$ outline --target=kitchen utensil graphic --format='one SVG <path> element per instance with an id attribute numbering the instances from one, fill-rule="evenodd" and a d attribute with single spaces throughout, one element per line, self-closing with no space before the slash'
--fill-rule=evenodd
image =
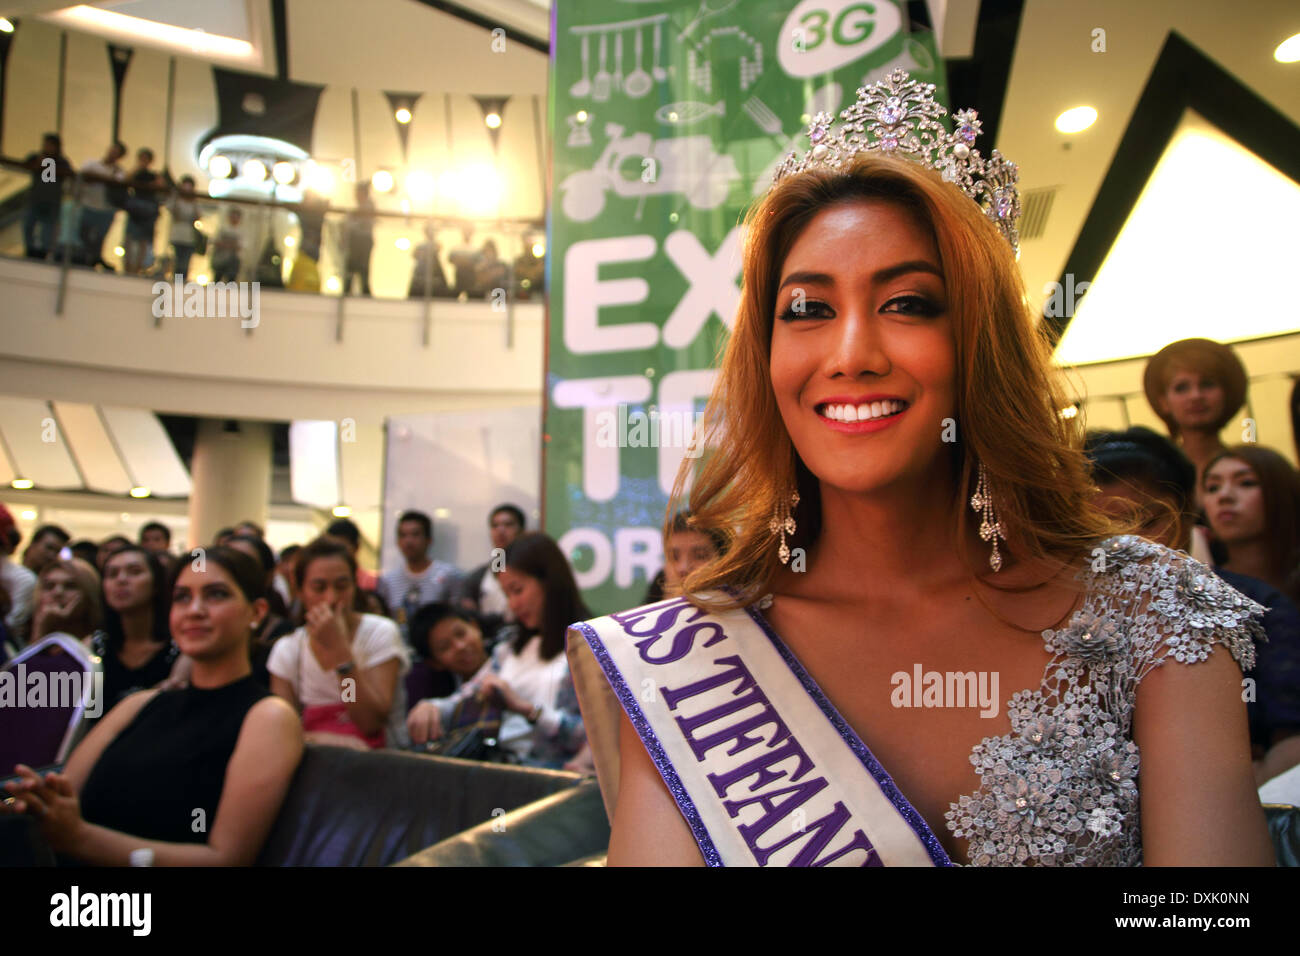
<path id="1" fill-rule="evenodd" d="M 644 40 L 642 28 L 638 28 L 635 35 L 634 46 L 635 68 L 627 77 L 624 88 L 626 94 L 632 98 L 641 98 L 651 90 L 653 83 L 650 74 L 643 69 Z"/>
<path id="2" fill-rule="evenodd" d="M 600 39 L 599 52 L 599 68 L 593 80 L 592 98 L 597 101 L 602 102 L 609 100 L 611 85 L 611 76 L 607 68 L 607 36 L 602 34 Z"/>
<path id="3" fill-rule="evenodd" d="M 582 38 L 581 52 L 582 70 L 582 77 L 570 87 L 570 94 L 575 98 L 584 98 L 591 92 L 591 82 L 589 78 L 589 37 L 585 34 Z"/>

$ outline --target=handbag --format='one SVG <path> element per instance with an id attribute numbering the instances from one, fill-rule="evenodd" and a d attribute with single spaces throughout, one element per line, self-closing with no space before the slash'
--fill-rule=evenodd
<path id="1" fill-rule="evenodd" d="M 505 759 L 498 743 L 503 709 L 496 705 L 485 705 L 473 694 L 460 700 L 453 711 L 450 728 L 442 737 L 427 747 L 426 752 L 439 756 L 482 761 L 501 761 Z"/>

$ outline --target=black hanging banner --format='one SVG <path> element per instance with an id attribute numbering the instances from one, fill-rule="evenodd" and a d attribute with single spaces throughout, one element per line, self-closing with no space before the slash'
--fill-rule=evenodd
<path id="1" fill-rule="evenodd" d="M 323 86 L 299 83 L 213 67 L 218 105 L 218 124 L 205 135 L 201 145 L 219 136 L 238 134 L 254 135 L 280 139 L 311 153 L 315 118 Z"/>
<path id="2" fill-rule="evenodd" d="M 120 113 L 122 93 L 124 82 L 133 53 L 133 49 L 109 43 L 107 48 L 114 81 L 112 137 L 115 142 L 120 138 Z"/>
<path id="3" fill-rule="evenodd" d="M 401 144 L 403 163 L 407 162 L 410 118 L 409 114 L 405 122 L 398 118 L 398 111 L 404 109 L 413 116 L 415 104 L 422 94 L 418 93 L 384 91 L 384 95 L 388 99 Z"/>

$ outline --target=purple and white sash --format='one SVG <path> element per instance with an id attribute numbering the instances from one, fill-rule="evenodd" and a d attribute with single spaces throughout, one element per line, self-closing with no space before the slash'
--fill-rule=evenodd
<path id="1" fill-rule="evenodd" d="M 709 865 L 803 866 L 808 865 L 902 866 L 948 865 L 950 861 L 935 836 L 882 767 L 758 613 L 749 609 L 707 613 L 677 598 L 572 626 L 570 660 L 581 655 L 574 638 L 580 633 L 676 801 Z M 609 771 L 610 731 L 607 725 L 592 743 L 608 807 L 612 804 L 610 789 L 617 786 L 617 769 Z M 576 667 L 572 669 L 590 732 L 600 690 Z"/>

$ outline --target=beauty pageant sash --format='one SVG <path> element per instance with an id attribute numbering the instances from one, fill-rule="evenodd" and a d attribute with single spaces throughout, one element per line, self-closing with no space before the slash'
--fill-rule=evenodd
<path id="1" fill-rule="evenodd" d="M 572 626 L 571 645 L 580 633 L 676 801 L 709 865 L 810 866 L 923 866 L 951 864 L 936 837 L 865 746 L 758 613 L 747 609 L 715 613 L 702 611 L 679 597 Z M 593 688 L 578 683 L 585 714 L 599 709 Z M 618 776 L 598 764 L 608 807 Z"/>

